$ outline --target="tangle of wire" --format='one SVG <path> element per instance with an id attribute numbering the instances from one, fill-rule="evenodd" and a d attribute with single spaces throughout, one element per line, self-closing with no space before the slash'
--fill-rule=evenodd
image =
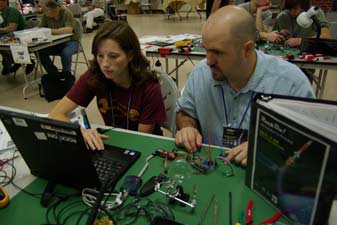
<path id="1" fill-rule="evenodd" d="M 226 171 L 225 174 L 227 177 L 232 176 L 234 176 L 234 170 L 232 165 L 230 161 L 230 159 L 229 161 L 226 157 L 222 156 L 217 156 L 216 160 L 217 159 L 218 159 L 224 162 L 224 165 L 229 167 L 230 169 L 230 171 Z"/>
<path id="2" fill-rule="evenodd" d="M 133 201 L 121 208 L 116 212 L 116 221 L 121 225 L 130 225 L 136 222 L 141 216 L 145 216 L 145 218 L 150 222 L 151 222 L 155 219 L 154 218 L 158 216 L 174 220 L 175 218 L 173 213 L 169 207 L 165 204 L 157 202 L 152 201 L 148 199 L 144 199 L 136 198 Z"/>
<path id="3" fill-rule="evenodd" d="M 122 205 L 123 203 L 126 199 L 128 195 L 128 193 L 126 192 L 124 193 L 121 192 L 117 193 L 105 193 L 105 200 L 101 202 L 101 207 L 106 209 L 107 210 L 115 209 L 116 208 Z M 96 189 L 84 188 L 82 191 L 82 199 L 83 203 L 90 207 L 91 207 L 95 204 L 97 195 L 99 194 L 99 191 L 95 190 Z M 110 200 L 112 196 L 116 198 L 114 200 Z"/>
<path id="4" fill-rule="evenodd" d="M 73 225 L 76 218 L 76 225 L 77 223 L 78 225 L 85 215 L 89 213 L 90 208 L 85 206 L 82 201 L 75 198 L 76 199 L 72 199 L 70 198 L 79 196 L 78 192 L 77 194 L 74 194 L 62 196 L 58 196 L 58 199 L 48 206 L 45 216 L 46 222 L 48 224 L 62 225 L 67 224 L 67 223 L 70 219 L 74 219 L 71 221 Z M 74 217 L 77 216 L 79 217 Z"/>
<path id="5" fill-rule="evenodd" d="M 46 224 L 61 225 L 68 225 L 66 224 L 76 225 L 83 224 L 83 221 L 88 218 L 90 214 L 91 206 L 89 206 L 82 200 L 77 199 L 82 193 L 72 193 L 74 194 L 65 195 L 59 194 L 56 196 L 57 198 L 47 209 L 45 214 Z M 102 201 L 97 218 L 107 216 L 115 225 L 116 223 L 113 217 L 109 211 L 109 207 L 107 206 L 108 202 L 107 200 Z M 94 191 L 91 188 L 90 191 Z"/>
<path id="6" fill-rule="evenodd" d="M 16 168 L 14 164 L 14 160 L 17 156 L 15 155 L 17 151 L 18 150 L 14 150 L 11 158 L 5 159 L 0 160 L 0 185 L 4 187 L 8 185 L 13 182 L 14 179 L 16 174 Z M 7 169 L 5 168 L 9 167 L 11 171 L 10 170 L 10 174 L 7 173 L 5 169 Z"/>

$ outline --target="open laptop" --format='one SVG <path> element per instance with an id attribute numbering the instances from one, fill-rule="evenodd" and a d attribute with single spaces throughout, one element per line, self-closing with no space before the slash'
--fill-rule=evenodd
<path id="1" fill-rule="evenodd" d="M 135 162 L 140 156 L 140 151 L 125 149 L 106 145 L 105 151 L 92 151 L 87 149 L 78 124 L 68 123 L 40 117 L 29 113 L 10 108 L 0 107 L 0 118 L 7 130 L 17 148 L 30 169 L 33 175 L 47 179 L 53 182 L 72 186 L 78 188 L 90 187 L 95 188 L 100 188 L 107 176 L 111 175 L 109 183 L 115 184 Z"/>

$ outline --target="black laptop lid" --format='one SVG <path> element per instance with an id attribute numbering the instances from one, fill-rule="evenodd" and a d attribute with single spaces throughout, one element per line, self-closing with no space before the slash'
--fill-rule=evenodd
<path id="1" fill-rule="evenodd" d="M 91 152 L 87 150 L 82 136 L 80 130 L 80 125 L 58 121 L 27 114 L 4 109 L 0 109 L 0 117 L 10 136 L 30 169 L 32 174 L 39 177 L 45 178 L 52 181 L 80 188 L 89 187 L 99 187 L 100 183 L 94 167 L 91 160 Z"/>

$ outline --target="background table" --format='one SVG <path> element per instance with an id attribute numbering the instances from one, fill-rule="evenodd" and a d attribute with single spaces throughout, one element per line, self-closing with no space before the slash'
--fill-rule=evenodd
<path id="1" fill-rule="evenodd" d="M 289 54 L 293 54 L 295 58 L 286 60 L 296 65 L 300 68 L 307 69 L 319 69 L 319 74 L 314 80 L 316 87 L 315 93 L 318 98 L 321 98 L 324 92 L 326 79 L 328 70 L 337 70 L 337 57 L 329 57 L 323 60 L 319 60 L 307 61 L 303 59 L 299 59 L 298 57 L 300 53 L 297 48 L 274 47 L 274 44 L 268 44 L 271 46 L 271 50 L 267 51 L 269 55 L 270 54 L 276 56 L 283 57 Z M 164 57 L 165 59 L 166 72 L 170 75 L 175 71 L 175 77 L 178 86 L 178 75 L 179 67 L 189 60 L 200 60 L 205 59 L 206 53 L 204 49 L 198 47 L 194 50 L 187 54 L 183 52 L 180 52 L 177 50 L 172 51 L 172 52 Z M 157 46 L 153 46 L 144 50 L 147 57 L 151 57 L 156 58 L 161 57 Z M 170 73 L 168 66 L 168 62 L 169 58 L 175 60 L 175 67 Z M 259 44 L 257 49 L 264 51 L 264 44 Z M 173 46 L 167 46 L 170 47 L 175 47 Z"/>
<path id="2" fill-rule="evenodd" d="M 52 41 L 50 42 L 43 43 L 29 44 L 28 47 L 28 51 L 30 54 L 33 53 L 36 55 L 37 60 L 37 64 L 35 70 L 35 75 L 33 79 L 34 80 L 29 80 L 26 75 L 24 75 L 25 85 L 22 91 L 24 99 L 28 99 L 27 98 L 26 90 L 32 85 L 39 83 L 39 79 L 37 79 L 37 74 L 38 66 L 40 66 L 41 73 L 43 73 L 42 68 L 39 57 L 40 56 L 36 53 L 40 50 L 53 46 L 70 41 L 73 34 L 63 34 L 61 35 L 52 35 Z M 5 51 L 10 51 L 10 45 L 9 43 L 3 44 L 5 43 L 0 43 L 0 50 Z"/>
<path id="3" fill-rule="evenodd" d="M 183 6 L 187 4 L 191 6 L 190 10 L 187 12 L 186 17 L 187 19 L 189 14 L 193 9 L 197 12 L 198 15 L 201 20 L 201 15 L 199 11 L 198 12 L 198 7 L 201 8 L 203 8 L 204 3 L 205 5 L 205 0 L 164 0 L 163 3 L 163 10 L 166 11 L 169 6 L 178 14 L 180 21 L 182 18 L 179 11 Z M 171 15 L 169 11 L 167 12 L 168 20 L 170 16 Z"/>

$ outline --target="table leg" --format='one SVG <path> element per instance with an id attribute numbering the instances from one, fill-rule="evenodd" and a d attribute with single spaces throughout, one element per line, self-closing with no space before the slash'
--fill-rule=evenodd
<path id="1" fill-rule="evenodd" d="M 320 94 L 321 88 L 321 84 L 323 71 L 321 68 L 319 71 L 319 74 L 316 81 L 316 89 L 315 94 L 317 98 Z"/>
<path id="2" fill-rule="evenodd" d="M 193 8 L 192 6 L 191 6 L 189 11 L 188 11 L 186 15 L 186 19 L 188 19 L 189 14 L 192 12 Z"/>
<path id="3" fill-rule="evenodd" d="M 178 69 L 179 71 L 178 59 L 176 59 L 176 69 L 177 67 L 176 72 L 176 83 L 177 87 L 179 87 L 178 84 Z"/>
<path id="4" fill-rule="evenodd" d="M 29 86 L 29 82 L 27 78 L 27 76 L 28 75 L 24 74 L 25 85 L 22 91 L 24 99 L 26 100 L 27 99 L 26 92 L 26 91 Z M 24 71 L 26 67 L 26 65 L 22 65 L 24 66 Z"/>
<path id="5" fill-rule="evenodd" d="M 320 86 L 320 92 L 318 97 L 321 98 L 323 96 L 325 87 L 326 79 L 328 70 L 323 70 L 322 80 Z"/>
<path id="6" fill-rule="evenodd" d="M 195 9 L 198 15 L 199 15 L 199 16 L 200 21 L 202 17 L 200 12 L 198 10 L 196 6 Z"/>
<path id="7" fill-rule="evenodd" d="M 166 73 L 169 74 L 169 69 L 168 62 L 169 64 L 168 59 L 166 56 L 165 60 L 166 68 Z"/>
<path id="8" fill-rule="evenodd" d="M 40 67 L 41 74 L 43 74 L 43 72 L 42 65 L 41 65 L 39 56 L 36 52 L 35 56 L 36 56 L 37 63 L 36 65 L 34 77 L 32 81 L 29 81 L 26 74 L 25 76 L 24 74 L 25 85 L 22 91 L 24 99 L 26 100 L 28 99 L 27 96 L 26 92 L 29 87 L 35 84 L 37 84 L 41 81 L 37 80 L 37 77 L 38 67 Z M 26 66 L 27 65 L 24 65 L 24 70 Z"/>

